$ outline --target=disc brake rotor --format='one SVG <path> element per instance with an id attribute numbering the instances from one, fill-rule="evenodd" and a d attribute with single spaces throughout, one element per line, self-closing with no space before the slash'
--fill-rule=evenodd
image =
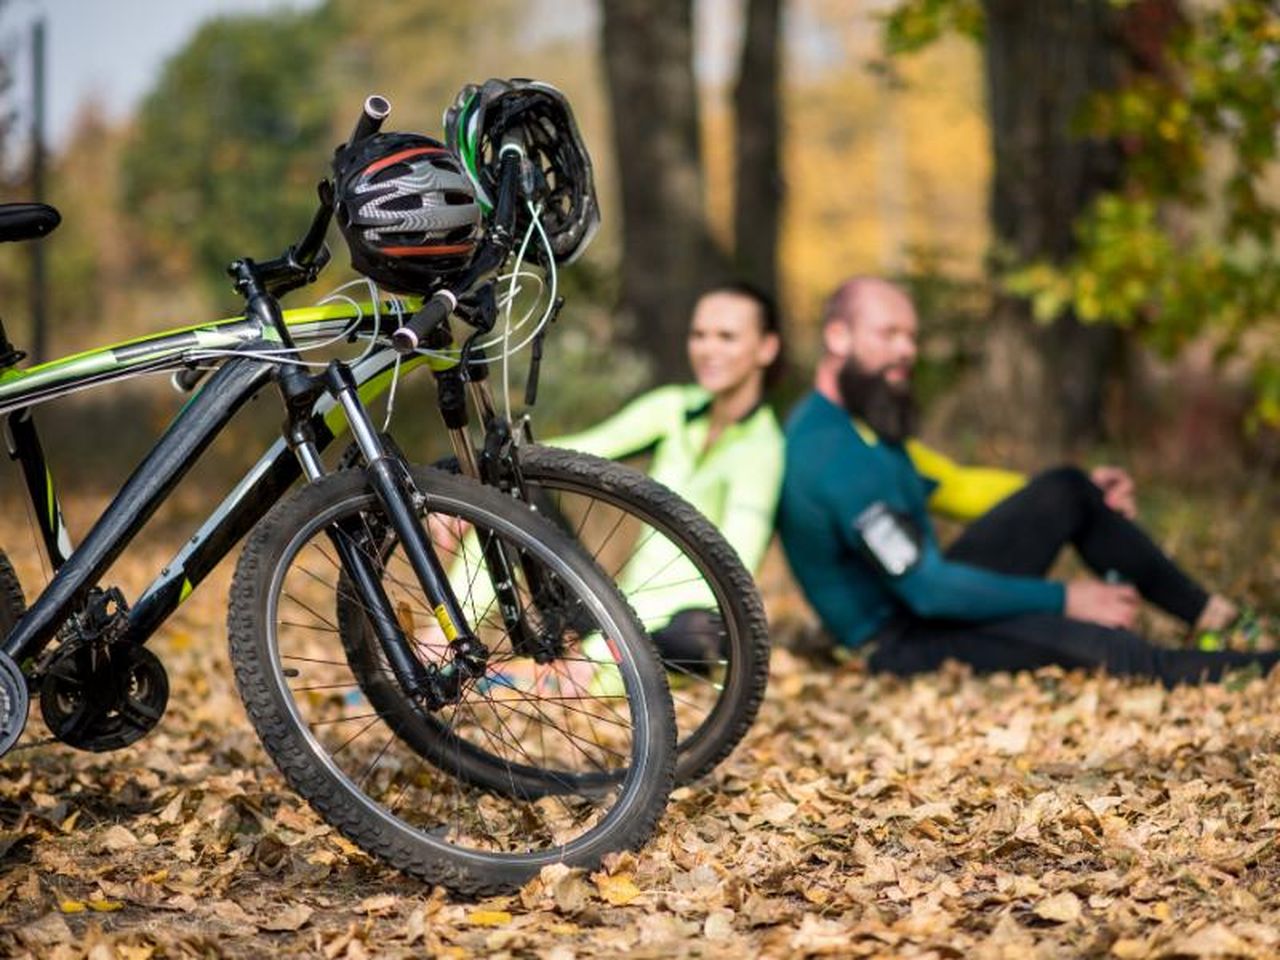
<path id="1" fill-rule="evenodd" d="M 10 656 L 0 651 L 0 756 L 4 755 L 16 742 L 24 730 L 28 714 L 29 700 L 26 682 L 18 666 Z"/>

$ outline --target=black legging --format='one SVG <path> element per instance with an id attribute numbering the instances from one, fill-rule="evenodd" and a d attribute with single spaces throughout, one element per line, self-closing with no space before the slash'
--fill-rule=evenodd
<path id="1" fill-rule="evenodd" d="M 727 638 L 724 623 L 718 612 L 704 609 L 688 608 L 676 613 L 665 627 L 652 632 L 652 637 L 669 671 L 694 674 L 702 676 L 710 673 L 716 662 L 727 654 Z"/>
<path id="2" fill-rule="evenodd" d="M 1136 525 L 1106 506 L 1102 491 L 1079 469 L 1068 467 L 1045 472 L 972 524 L 947 552 L 948 558 L 1010 575 L 1045 576 L 1063 546 L 1072 545 L 1095 574 L 1114 571 L 1149 601 L 1190 624 L 1199 619 L 1209 595 L 1174 564 Z M 1056 615 L 1038 615 L 983 622 L 932 620 L 903 616 L 881 631 L 870 668 L 905 675 L 934 670 L 948 657 L 970 664 L 980 672 L 1027 669 L 1053 664 L 1071 668 L 1104 668 L 1113 675 L 1158 679 L 1169 685 L 1219 679 L 1225 670 L 1257 663 L 1266 670 L 1280 660 L 1280 654 L 1173 650 L 1155 646 L 1132 632 Z"/>

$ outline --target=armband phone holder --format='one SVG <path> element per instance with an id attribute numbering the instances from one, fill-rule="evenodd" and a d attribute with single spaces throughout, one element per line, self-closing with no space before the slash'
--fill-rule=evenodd
<path id="1" fill-rule="evenodd" d="M 923 538 L 917 525 L 911 517 L 894 511 L 884 502 L 876 502 L 866 509 L 855 519 L 854 526 L 869 557 L 881 571 L 891 577 L 902 576 L 918 565 L 922 557 Z"/>

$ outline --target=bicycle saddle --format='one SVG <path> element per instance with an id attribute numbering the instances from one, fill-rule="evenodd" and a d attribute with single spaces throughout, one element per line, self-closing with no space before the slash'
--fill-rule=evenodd
<path id="1" fill-rule="evenodd" d="M 61 216 L 54 207 L 39 203 L 10 203 L 0 205 L 0 242 L 25 240 L 44 236 L 52 232 L 61 221 Z"/>

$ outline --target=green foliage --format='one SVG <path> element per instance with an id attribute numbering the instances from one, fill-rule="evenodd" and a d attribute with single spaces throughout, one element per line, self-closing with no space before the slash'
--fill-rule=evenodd
<path id="1" fill-rule="evenodd" d="M 984 31 L 984 14 L 979 0 L 904 0 L 882 18 L 886 50 L 890 55 L 917 52 L 947 34 L 955 33 L 981 41 Z"/>
<path id="2" fill-rule="evenodd" d="M 273 13 L 268 16 L 225 17 L 209 22 L 165 67 L 161 79 L 140 109 L 136 138 L 123 159 L 123 199 L 141 223 L 151 263 L 181 273 L 192 267 L 211 285 L 225 290 L 225 265 L 236 256 L 272 257 L 305 229 L 315 205 L 315 184 L 325 174 L 334 98 L 326 81 L 324 54 L 330 43 L 330 20 L 322 10 L 317 13 Z"/>
<path id="3" fill-rule="evenodd" d="M 1264 196 L 1263 186 L 1276 161 L 1280 123 L 1280 8 L 1250 0 L 1228 0 L 1196 16 L 1172 39 L 1161 73 L 1138 73 L 1122 89 L 1097 96 L 1079 117 L 1080 134 L 1117 139 L 1126 149 L 1125 181 L 1120 191 L 1099 195 L 1076 223 L 1077 251 L 1067 263 L 1018 264 L 1003 278 L 1009 291 L 1031 298 L 1037 318 L 1047 321 L 1069 309 L 1085 322 L 1111 322 L 1139 331 L 1147 342 L 1168 353 L 1207 333 L 1228 353 L 1246 356 L 1254 373 L 1257 401 L 1255 420 L 1280 424 L 1280 250 L 1275 246 L 1280 210 Z M 886 44 L 892 52 L 916 50 L 974 14 L 974 0 L 906 0 L 886 20 Z"/>

